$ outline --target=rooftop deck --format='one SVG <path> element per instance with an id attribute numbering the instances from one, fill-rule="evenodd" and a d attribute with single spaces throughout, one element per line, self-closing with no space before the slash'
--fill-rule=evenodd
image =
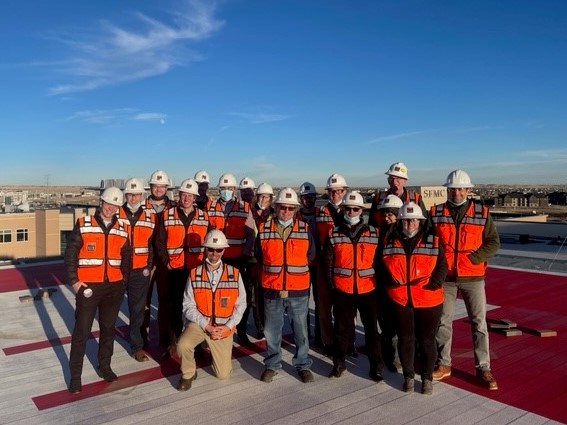
<path id="1" fill-rule="evenodd" d="M 488 273 L 487 293 L 490 304 L 489 319 L 512 319 L 525 331 L 521 336 L 507 337 L 495 332 L 491 333 L 492 368 L 499 385 L 499 391 L 487 391 L 475 383 L 469 327 L 461 304 L 456 320 L 453 347 L 453 375 L 442 382 L 435 382 L 433 396 L 401 392 L 402 375 L 385 371 L 385 383 L 377 384 L 366 377 L 367 359 L 363 354 L 348 365 L 349 373 L 339 379 L 327 379 L 332 361 L 313 351 L 315 382 L 306 385 L 300 382 L 291 364 L 293 346 L 284 345 L 284 368 L 269 385 L 258 380 L 263 368 L 263 341 L 257 341 L 255 350 L 242 348 L 235 343 L 232 377 L 226 381 L 219 381 L 213 376 L 207 358 L 200 361 L 199 377 L 187 393 L 178 393 L 175 388 L 180 373 L 176 360 L 161 360 L 158 347 L 150 347 L 151 362 L 137 363 L 128 355 L 126 303 L 121 308 L 112 366 L 120 380 L 110 384 L 103 381 L 96 375 L 96 341 L 89 341 L 83 376 L 83 393 L 72 395 L 66 389 L 70 334 L 73 328 L 74 296 L 70 288 L 62 285 L 64 273 L 61 263 L 0 269 L 0 302 L 2 306 L 0 333 L 0 424 L 80 424 L 115 423 L 119 424 L 192 423 L 254 424 L 271 423 L 294 424 L 376 423 L 397 424 L 531 424 L 567 423 L 567 274 L 552 272 L 563 260 L 550 251 L 535 255 L 513 246 L 504 246 Z M 58 290 L 49 298 L 23 304 L 18 298 L 50 287 Z M 555 329 L 557 336 L 544 338 L 527 333 L 528 329 Z M 362 329 L 358 329 L 358 340 L 362 344 Z M 97 325 L 95 321 L 93 336 L 97 336 Z"/>

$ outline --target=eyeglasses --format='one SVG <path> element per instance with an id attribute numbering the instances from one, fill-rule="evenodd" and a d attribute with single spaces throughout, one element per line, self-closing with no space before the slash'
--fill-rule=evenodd
<path id="1" fill-rule="evenodd" d="M 332 195 L 339 194 L 343 194 L 345 191 L 345 189 L 330 189 L 329 188 L 328 193 Z"/>
<path id="2" fill-rule="evenodd" d="M 295 209 L 295 207 L 289 206 L 279 206 L 279 209 L 282 211 L 294 211 Z"/>
<path id="3" fill-rule="evenodd" d="M 344 207 L 345 212 L 358 212 L 362 209 L 359 207 Z"/>
<path id="4" fill-rule="evenodd" d="M 220 253 L 224 251 L 224 248 L 210 248 L 208 247 L 206 248 L 208 252 L 211 252 Z"/>

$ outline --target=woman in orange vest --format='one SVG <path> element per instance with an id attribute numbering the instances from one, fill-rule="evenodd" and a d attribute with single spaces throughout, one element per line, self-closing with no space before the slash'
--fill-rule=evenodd
<path id="1" fill-rule="evenodd" d="M 94 215 L 80 218 L 68 238 L 64 259 L 68 282 L 76 293 L 75 325 L 72 336 L 69 364 L 71 378 L 68 391 L 76 394 L 82 390 L 81 380 L 86 344 L 90 334 L 94 318 L 98 310 L 100 333 L 98 355 L 98 373 L 105 381 L 110 382 L 119 379 L 110 367 L 115 335 L 115 325 L 124 293 L 124 287 L 129 278 L 132 258 L 132 253 L 127 231 L 119 221 L 117 215 L 118 209 L 123 203 L 123 195 L 119 188 L 111 187 L 104 190 L 101 196 L 101 204 Z"/>
<path id="2" fill-rule="evenodd" d="M 333 297 L 334 325 L 334 343 L 333 368 L 329 374 L 330 378 L 342 376 L 346 368 L 345 358 L 353 339 L 356 314 L 359 310 L 364 330 L 365 345 L 369 361 L 369 377 L 376 382 L 383 381 L 382 371 L 383 363 L 377 324 L 377 307 L 375 271 L 373 267 L 375 259 L 375 253 L 379 242 L 377 229 L 366 224 L 362 219 L 364 201 L 361 194 L 353 191 L 346 194 L 340 204 L 344 215 L 343 221 L 333 228 L 324 249 L 324 259 L 329 283 L 334 291 Z"/>
<path id="3" fill-rule="evenodd" d="M 398 350 L 404 377 L 403 391 L 413 392 L 415 372 L 414 367 L 416 342 L 420 352 L 421 366 L 422 394 L 433 394 L 432 375 L 437 356 L 437 351 L 435 338 L 443 307 L 443 291 L 442 286 L 447 273 L 447 263 L 438 238 L 423 231 L 425 217 L 420 207 L 411 201 L 399 208 L 398 223 L 391 233 L 381 241 L 377 255 L 377 272 L 392 302 L 398 330 Z"/>

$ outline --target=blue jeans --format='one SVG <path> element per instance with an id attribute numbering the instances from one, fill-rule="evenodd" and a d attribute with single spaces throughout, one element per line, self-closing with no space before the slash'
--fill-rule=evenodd
<path id="1" fill-rule="evenodd" d="M 443 284 L 444 294 L 443 310 L 436 339 L 439 354 L 438 363 L 447 366 L 451 366 L 451 353 L 453 322 L 457 293 L 460 292 L 465 304 L 468 316 L 471 322 L 471 330 L 474 350 L 475 364 L 476 369 L 484 371 L 490 369 L 489 337 L 486 316 L 486 304 L 485 283 L 483 279 L 470 282 L 446 282 Z"/>
<path id="2" fill-rule="evenodd" d="M 284 323 L 284 314 L 287 313 L 291 326 L 293 332 L 296 349 L 292 362 L 293 366 L 298 370 L 310 369 L 313 360 L 309 357 L 309 345 L 307 321 L 309 296 L 277 299 L 264 299 L 265 313 L 265 321 L 264 330 L 267 346 L 267 354 L 264 360 L 265 368 L 278 371 L 282 368 L 281 364 L 282 354 L 281 349 L 282 331 Z"/>

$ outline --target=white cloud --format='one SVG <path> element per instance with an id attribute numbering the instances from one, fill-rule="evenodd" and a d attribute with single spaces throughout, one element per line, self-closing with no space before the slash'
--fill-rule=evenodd
<path id="1" fill-rule="evenodd" d="M 50 65 L 54 71 L 66 75 L 70 81 L 49 88 L 49 94 L 58 95 L 96 89 L 102 87 L 141 79 L 163 74 L 177 66 L 182 66 L 202 59 L 199 54 L 188 51 L 189 46 L 209 37 L 220 29 L 224 23 L 214 17 L 216 1 L 190 0 L 183 4 L 183 10 L 172 12 L 170 22 L 162 22 L 141 13 L 135 14 L 137 28 L 131 29 L 108 22 L 101 22 L 100 32 L 93 36 L 75 33 L 61 40 L 70 48 L 74 57 Z"/>
<path id="2" fill-rule="evenodd" d="M 101 110 L 88 110 L 75 112 L 74 114 L 66 118 L 67 121 L 77 120 L 94 124 L 104 124 L 113 123 L 130 120 L 141 121 L 159 122 L 163 124 L 167 118 L 167 114 L 151 112 L 137 112 L 136 109 L 130 108 L 117 108 L 119 109 Z"/>
<path id="3" fill-rule="evenodd" d="M 247 121 L 251 124 L 262 124 L 272 122 L 282 121 L 291 118 L 291 115 L 274 114 L 270 114 L 262 112 L 252 113 L 231 112 L 230 115 L 243 119 Z"/>
<path id="4" fill-rule="evenodd" d="M 386 136 L 381 136 L 373 139 L 367 142 L 367 144 L 374 144 L 379 142 L 386 141 L 401 139 L 415 136 L 432 132 L 436 130 L 420 130 L 418 131 L 408 132 L 395 134 Z"/>
<path id="5" fill-rule="evenodd" d="M 143 121 L 156 121 L 162 123 L 164 123 L 167 117 L 167 115 L 162 113 L 137 113 L 133 118 L 134 120 Z"/>

